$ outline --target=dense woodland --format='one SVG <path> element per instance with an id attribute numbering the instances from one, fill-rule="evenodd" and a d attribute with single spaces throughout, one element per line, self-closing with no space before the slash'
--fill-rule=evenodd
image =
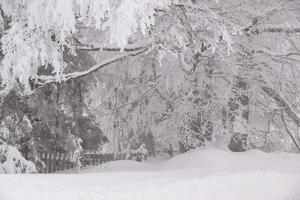
<path id="1" fill-rule="evenodd" d="M 0 0 L 0 31 L 1 41 L 0 70 L 1 74 L 0 135 L 0 172 L 8 172 L 12 163 L 22 163 L 16 166 L 15 172 L 32 172 L 44 166 L 37 152 L 56 151 L 79 155 L 83 152 L 103 152 L 128 153 L 146 148 L 148 154 L 154 156 L 157 149 L 169 148 L 169 144 L 183 152 L 200 147 L 214 146 L 220 136 L 225 140 L 230 150 L 237 152 L 258 149 L 268 152 L 277 151 L 300 152 L 300 0 L 294 0 L 182 0 L 117 0 Z"/>

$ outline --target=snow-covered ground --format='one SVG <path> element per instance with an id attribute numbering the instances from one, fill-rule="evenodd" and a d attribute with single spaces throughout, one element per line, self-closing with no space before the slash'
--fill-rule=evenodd
<path id="1" fill-rule="evenodd" d="M 132 161 L 117 161 L 105 164 L 104 166 L 93 167 L 84 169 L 78 174 L 25 175 L 0 175 L 0 200 L 149 200 L 253 200 L 300 200 L 300 154 L 290 154 L 278 152 L 266 154 L 260 151 L 250 151 L 242 153 L 234 153 L 220 149 L 208 148 L 209 149 L 195 150 L 166 161 L 159 161 L 151 160 L 144 163 L 139 163 Z"/>

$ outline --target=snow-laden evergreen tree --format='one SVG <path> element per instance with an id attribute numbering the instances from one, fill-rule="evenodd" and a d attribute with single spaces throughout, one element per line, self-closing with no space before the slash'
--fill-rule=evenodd
<path id="1" fill-rule="evenodd" d="M 28 133 L 25 129 L 31 129 L 31 125 L 29 121 L 25 116 L 20 120 L 14 119 L 13 116 L 7 116 L 0 126 L 0 173 L 14 174 L 15 173 L 36 173 L 36 168 L 34 163 L 27 160 L 22 156 L 20 152 L 24 146 L 24 144 L 18 144 L 18 140 L 23 136 Z M 30 143 L 27 147 L 33 147 L 33 141 L 26 141 Z"/>

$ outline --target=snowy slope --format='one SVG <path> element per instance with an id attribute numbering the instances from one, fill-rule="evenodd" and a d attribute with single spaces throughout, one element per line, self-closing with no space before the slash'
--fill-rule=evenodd
<path id="1" fill-rule="evenodd" d="M 28 175 L 0 175 L 0 200 L 120 200 L 182 200 L 186 199 L 191 200 L 291 200 L 300 200 L 300 154 L 274 153 L 267 154 L 259 151 L 251 151 L 243 153 L 235 153 L 211 148 L 209 149 L 197 150 L 178 156 L 168 161 L 156 164 L 138 163 L 131 161 L 119 161 L 108 163 L 103 167 L 95 167 L 82 170 L 80 174 Z"/>

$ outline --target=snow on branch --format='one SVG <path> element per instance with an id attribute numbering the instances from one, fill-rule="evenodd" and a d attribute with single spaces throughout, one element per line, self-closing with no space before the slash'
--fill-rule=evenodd
<path id="1" fill-rule="evenodd" d="M 95 46 L 92 44 L 86 44 L 82 42 L 74 36 L 73 37 L 71 42 L 75 44 L 71 44 L 75 49 L 83 51 L 106 51 L 111 52 L 120 51 L 129 52 L 138 51 L 146 48 L 150 48 L 152 44 L 142 45 L 138 46 L 122 47 L 124 48 L 116 47 L 96 46 Z"/>
<path id="2" fill-rule="evenodd" d="M 87 51 L 105 51 L 114 52 L 121 51 L 128 52 L 139 51 L 144 49 L 148 47 L 146 46 L 141 46 L 129 48 L 125 48 L 111 47 L 102 47 L 86 46 L 83 46 L 75 48 L 78 50 Z"/>
<path id="3" fill-rule="evenodd" d="M 264 28 L 259 31 L 261 32 L 276 33 L 300 33 L 300 28 L 280 28 L 270 27 L 268 28 Z"/>
<path id="4" fill-rule="evenodd" d="M 127 52 L 140 51 L 137 49 L 123 49 L 128 45 L 128 38 L 134 34 L 139 33 L 146 35 L 147 31 L 155 22 L 155 9 L 166 9 L 172 4 L 172 0 L 146 0 L 140 1 L 120 0 L 92 0 L 88 1 L 78 0 L 51 1 L 45 0 L 41 0 L 37 1 L 33 0 L 22 1 L 2 0 L 0 4 L 0 9 L 4 12 L 0 14 L 11 19 L 10 26 L 1 39 L 2 51 L 4 58 L 0 67 L 1 72 L 2 86 L 10 89 L 21 83 L 24 87 L 25 93 L 30 91 L 29 81 L 32 77 L 37 76 L 38 70 L 40 66 L 51 66 L 58 82 L 63 75 L 65 64 L 63 60 L 63 53 L 66 48 L 72 48 L 68 42 L 70 38 L 77 34 L 80 30 L 80 24 L 103 33 L 111 45 L 114 45 L 119 48 L 108 48 L 104 50 L 111 51 L 123 50 Z M 68 75 L 67 79 L 82 75 L 82 72 L 76 74 Z M 140 50 L 145 51 L 141 46 Z M 54 80 L 49 81 L 54 83 Z M 135 55 L 128 55 L 126 57 Z"/>
<path id="5" fill-rule="evenodd" d="M 300 33 L 300 28 L 280 28 L 276 27 L 260 28 L 254 28 L 249 26 L 249 27 L 243 29 L 242 31 L 246 33 L 246 35 L 251 35 L 249 34 L 256 35 L 263 33 L 271 33 L 269 34 L 276 33 L 282 33 L 289 34 Z"/>
<path id="6" fill-rule="evenodd" d="M 121 60 L 136 56 L 140 55 L 148 51 L 149 49 L 147 48 L 145 48 L 137 52 L 124 54 L 122 55 L 118 55 L 107 59 L 93 66 L 87 70 L 79 72 L 75 72 L 66 74 L 63 74 L 60 80 L 60 82 L 64 82 L 73 79 L 84 77 L 92 73 L 97 71 L 102 68 L 111 64 L 121 61 Z M 36 79 L 38 80 L 37 84 L 41 84 L 42 85 L 52 83 L 59 82 L 55 77 L 51 76 L 52 77 L 46 76 L 38 76 Z"/>
<path id="7" fill-rule="evenodd" d="M 283 57 L 296 56 L 300 56 L 300 51 L 291 51 L 284 54 L 280 54 L 276 52 L 266 49 L 258 49 L 254 51 L 256 52 L 254 53 L 264 54 L 268 56 L 275 57 L 280 57 L 278 58 Z"/>

